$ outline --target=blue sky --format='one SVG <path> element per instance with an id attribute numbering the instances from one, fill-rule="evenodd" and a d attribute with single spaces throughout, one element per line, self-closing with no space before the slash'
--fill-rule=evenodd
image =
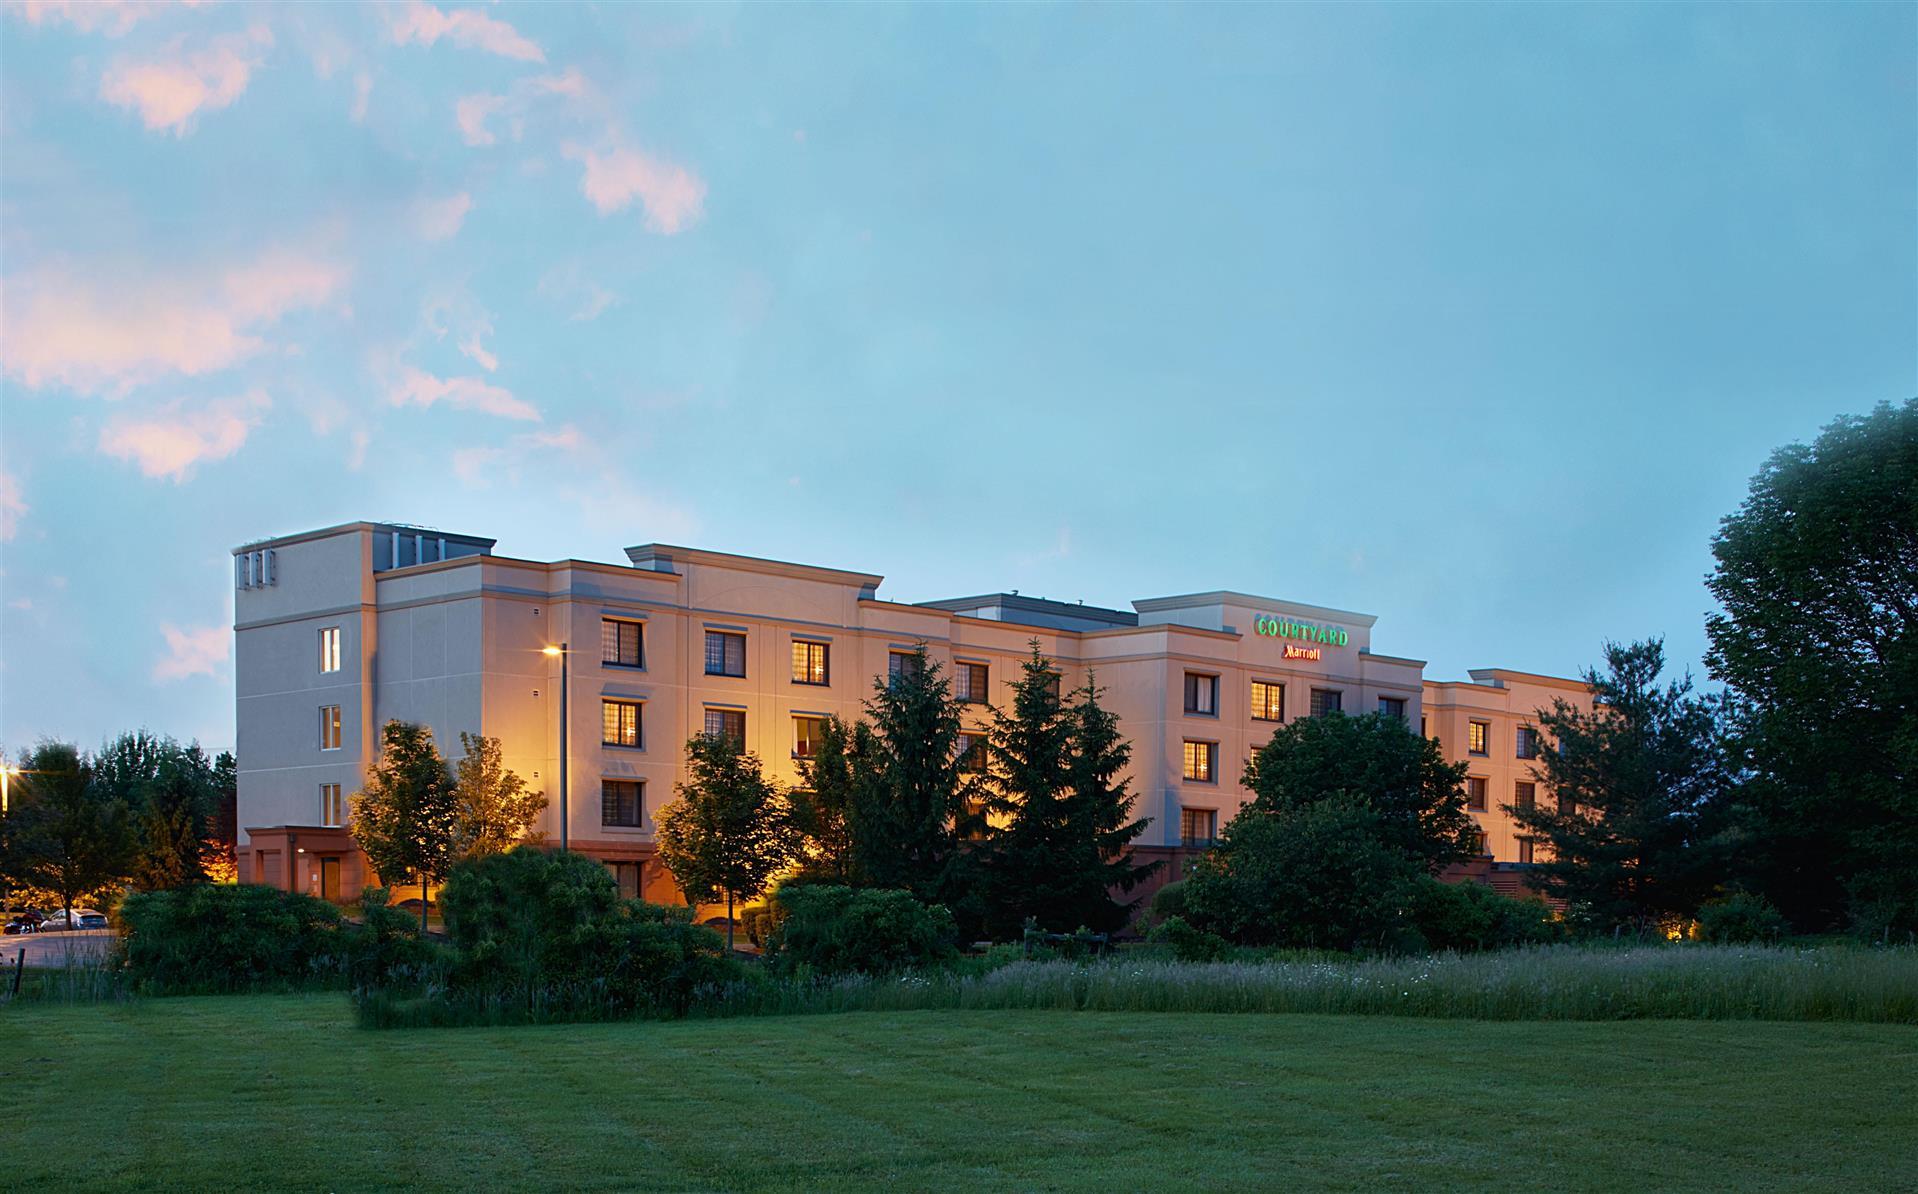
<path id="1" fill-rule="evenodd" d="M 1566 675 L 1595 660 L 1602 640 L 1662 634 L 1680 666 L 1702 657 L 1709 536 L 1772 448 L 1918 388 L 1918 10 L 1911 5 L 1310 7 L 152 5 L 7 3 L 0 24 L 0 743 L 12 751 L 45 734 L 91 742 L 133 725 L 231 745 L 231 547 L 254 538 L 368 517 L 496 536 L 507 555 L 618 560 L 625 545 L 660 540 L 886 573 L 882 595 L 913 601 L 1000 588 L 1124 607 L 1132 598 L 1225 587 L 1376 613 L 1375 649 L 1428 659 L 1437 678 L 1491 665 Z"/>

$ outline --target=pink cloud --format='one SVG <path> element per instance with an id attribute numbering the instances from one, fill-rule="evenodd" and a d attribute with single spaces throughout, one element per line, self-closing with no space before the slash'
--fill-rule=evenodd
<path id="1" fill-rule="evenodd" d="M 413 41 L 429 47 L 443 37 L 455 45 L 484 51 L 512 59 L 536 62 L 545 62 L 544 50 L 506 23 L 471 9 L 447 12 L 417 0 L 412 0 L 391 17 L 389 28 L 394 42 L 403 45 Z"/>
<path id="2" fill-rule="evenodd" d="M 248 34 L 217 38 L 206 49 L 189 53 L 183 51 L 183 39 L 176 38 L 165 47 L 159 57 L 147 61 L 119 60 L 102 75 L 100 97 L 118 106 L 138 110 L 148 130 L 170 130 L 178 137 L 190 131 L 194 116 L 202 110 L 215 110 L 229 106 L 246 90 L 252 71 L 261 64 L 264 49 L 274 44 L 271 32 L 258 26 Z"/>
<path id="3" fill-rule="evenodd" d="M 581 191 L 603 216 L 622 210 L 638 199 L 645 209 L 648 228 L 671 236 L 700 219 L 707 187 L 703 180 L 679 165 L 659 160 L 637 150 L 618 146 L 603 154 L 571 143 L 563 147 L 564 157 L 583 163 Z"/>
<path id="4" fill-rule="evenodd" d="M 161 630 L 167 645 L 167 653 L 155 662 L 151 678 L 156 682 L 169 682 L 197 675 L 213 675 L 229 658 L 231 643 L 231 629 L 221 625 L 181 628 L 163 623 Z"/>
<path id="5" fill-rule="evenodd" d="M 0 365 L 6 375 L 34 389 L 57 384 L 82 392 L 121 394 L 135 384 L 172 374 L 195 376 L 220 371 L 264 347 L 257 333 L 291 311 L 318 307 L 344 287 L 349 271 L 337 262 L 295 250 L 276 249 L 219 273 L 197 277 L 130 272 L 107 263 L 45 265 L 26 275 L 8 277 L 0 291 L 0 330 L 8 348 Z"/>
<path id="6" fill-rule="evenodd" d="M 23 17 L 31 25 L 63 22 L 84 33 L 100 32 L 109 37 L 123 36 L 142 20 L 162 13 L 173 7 L 201 7 L 207 0 L 70 0 L 12 0 L 5 8 Z"/>
<path id="7" fill-rule="evenodd" d="M 569 68 L 560 74 L 519 79 L 505 94 L 478 93 L 461 97 L 455 104 L 455 118 L 465 143 L 476 147 L 494 145 L 498 140 L 490 125 L 494 117 L 503 114 L 508 118 L 511 139 L 517 141 L 522 136 L 526 110 L 535 98 L 546 96 L 583 97 L 587 90 L 586 80 L 578 68 Z"/>
<path id="8" fill-rule="evenodd" d="M 438 200 L 421 199 L 415 206 L 416 225 L 421 236 L 428 241 L 446 240 L 457 234 L 472 206 L 470 193 L 463 192 Z"/>
<path id="9" fill-rule="evenodd" d="M 135 462 L 144 476 L 152 478 L 166 478 L 178 483 L 185 481 L 200 462 L 230 458 L 243 446 L 251 429 L 259 423 L 259 413 L 271 404 L 266 395 L 256 391 L 240 397 L 210 402 L 196 409 L 186 409 L 177 401 L 147 416 L 120 415 L 110 419 L 100 432 L 97 448 L 104 454 Z"/>
<path id="10" fill-rule="evenodd" d="M 31 508 L 25 501 L 17 478 L 12 474 L 0 472 L 0 541 L 10 541 L 17 535 L 20 523 Z"/>
<path id="11" fill-rule="evenodd" d="M 539 421 L 541 416 L 537 408 L 513 395 L 510 391 L 473 377 L 439 378 L 413 367 L 405 367 L 400 380 L 388 393 L 388 400 L 392 405 L 430 407 L 442 401 L 458 409 L 468 409 L 516 420 Z"/>

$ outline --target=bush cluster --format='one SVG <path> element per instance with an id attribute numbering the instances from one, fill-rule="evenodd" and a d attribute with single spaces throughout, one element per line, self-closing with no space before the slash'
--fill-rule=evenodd
<path id="1" fill-rule="evenodd" d="M 1734 892 L 1701 905 L 1697 918 L 1698 938 L 1703 941 L 1726 944 L 1768 943 L 1782 940 L 1790 931 L 1789 921 L 1770 902 L 1759 896 L 1743 892 Z"/>
<path id="2" fill-rule="evenodd" d="M 875 975 L 946 963 L 957 956 L 958 929 L 951 912 L 942 905 L 923 903 L 905 891 L 812 884 L 779 888 L 772 899 L 782 915 L 767 941 L 767 956 L 776 971 L 789 974 L 803 971 L 821 975 L 864 974 Z"/>
<path id="3" fill-rule="evenodd" d="M 408 917 L 388 907 L 385 889 L 367 891 L 359 924 L 348 920 L 335 905 L 307 895 L 254 885 L 201 885 L 179 889 L 129 894 L 118 911 L 124 934 L 121 948 L 129 978 L 137 990 L 158 994 L 272 990 L 375 985 L 423 975 L 436 961 L 436 950 L 418 936 Z"/>
<path id="4" fill-rule="evenodd" d="M 1406 888 L 1409 922 L 1406 935 L 1399 941 L 1400 952 L 1439 950 L 1470 952 L 1548 943 L 1565 937 L 1565 929 L 1542 900 L 1510 899 L 1477 882 L 1446 883 L 1424 875 Z"/>

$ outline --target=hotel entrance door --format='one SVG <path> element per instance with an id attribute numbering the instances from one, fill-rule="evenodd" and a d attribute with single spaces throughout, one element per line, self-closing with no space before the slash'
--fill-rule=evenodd
<path id="1" fill-rule="evenodd" d="M 320 892 L 322 899 L 336 903 L 340 897 L 340 859 L 336 857 L 327 857 L 320 860 Z"/>

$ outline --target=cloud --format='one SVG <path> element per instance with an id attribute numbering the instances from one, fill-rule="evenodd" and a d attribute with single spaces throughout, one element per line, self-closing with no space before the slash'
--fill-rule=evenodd
<path id="1" fill-rule="evenodd" d="M 476 329 L 469 337 L 459 340 L 457 346 L 462 354 L 477 363 L 488 372 L 496 372 L 498 365 L 497 357 L 484 346 L 480 339 L 481 335 L 490 332 L 491 326 L 487 324 L 484 332 Z"/>
<path id="2" fill-rule="evenodd" d="M 161 630 L 167 645 L 167 653 L 154 664 L 151 678 L 156 682 L 167 682 L 199 675 L 211 676 L 228 661 L 231 645 L 231 629 L 220 625 L 182 628 L 163 623 Z"/>
<path id="3" fill-rule="evenodd" d="M 576 425 L 568 424 L 550 431 L 540 430 L 514 436 L 507 444 L 498 446 L 476 446 L 455 450 L 451 457 L 453 472 L 464 483 L 475 488 L 486 487 L 497 477 L 504 477 L 516 484 L 521 480 L 521 465 L 528 463 L 534 453 L 544 450 L 567 454 L 582 454 L 588 444 Z M 577 461 L 564 466 L 570 471 L 577 466 Z"/>
<path id="4" fill-rule="evenodd" d="M 569 68 L 561 74 L 529 77 L 518 80 L 506 93 L 477 93 L 461 97 L 455 104 L 455 117 L 465 144 L 477 147 L 497 144 L 497 138 L 490 125 L 495 116 L 505 114 L 510 138 L 516 142 L 523 135 L 526 111 L 534 99 L 546 96 L 584 97 L 588 88 L 585 79 L 578 68 Z"/>
<path id="5" fill-rule="evenodd" d="M 389 390 L 388 400 L 392 405 L 430 407 L 442 401 L 456 408 L 474 410 L 505 418 L 538 422 L 541 416 L 537 408 L 513 395 L 510 391 L 473 377 L 439 378 L 416 368 L 407 367 L 402 370 L 401 380 Z"/>
<path id="6" fill-rule="evenodd" d="M 414 214 L 416 226 L 421 236 L 430 241 L 446 240 L 457 234 L 472 206 L 470 193 L 462 192 L 443 199 L 436 200 L 422 199 L 415 204 Z"/>
<path id="7" fill-rule="evenodd" d="M 217 400 L 191 410 L 176 401 L 146 416 L 118 415 L 109 420 L 101 430 L 97 446 L 103 454 L 135 462 L 144 476 L 184 482 L 200 462 L 229 458 L 240 449 L 271 399 L 257 391 L 239 397 Z"/>
<path id="8" fill-rule="evenodd" d="M 362 123 L 367 115 L 371 91 L 373 87 L 372 75 L 364 70 L 356 75 L 354 82 L 355 89 L 353 105 L 350 110 L 350 118 L 355 123 Z"/>
<path id="9" fill-rule="evenodd" d="M 539 46 L 519 33 L 509 24 L 473 10 L 442 11 L 432 5 L 413 0 L 389 18 L 389 31 L 395 44 L 419 43 L 429 47 L 443 37 L 455 45 L 522 61 L 545 62 L 545 54 Z"/>
<path id="10" fill-rule="evenodd" d="M 570 312 L 568 318 L 573 321 L 589 321 L 596 318 L 618 300 L 618 295 L 585 278 L 578 262 L 569 262 L 549 269 L 540 279 L 536 288 L 537 295 Z"/>
<path id="11" fill-rule="evenodd" d="M 170 130 L 177 136 L 186 136 L 198 111 L 222 109 L 232 104 L 246 90 L 252 71 L 261 64 L 264 49 L 273 45 L 272 33 L 262 26 L 246 34 L 216 38 L 203 50 L 186 53 L 181 37 L 168 43 L 157 58 L 141 61 L 122 59 L 110 66 L 101 79 L 100 97 L 120 107 L 139 110 L 145 126 L 151 130 Z"/>
<path id="12" fill-rule="evenodd" d="M 681 166 L 649 156 L 637 150 L 618 145 L 604 154 L 569 142 L 561 149 L 566 158 L 583 163 L 581 191 L 603 216 L 622 210 L 638 198 L 646 213 L 648 228 L 671 236 L 700 219 L 707 187 L 702 180 Z"/>
<path id="13" fill-rule="evenodd" d="M 17 478 L 9 473 L 0 472 L 0 542 L 10 541 L 17 535 L 20 523 L 31 508 L 25 501 Z"/>
<path id="14" fill-rule="evenodd" d="M 142 20 L 162 13 L 173 7 L 200 7 L 209 0 L 75 0 L 13 0 L 5 6 L 8 11 L 20 15 L 32 26 L 63 22 L 84 33 L 98 32 L 110 37 L 122 37 Z"/>
<path id="15" fill-rule="evenodd" d="M 80 392 L 121 394 L 133 385 L 171 374 L 196 376 L 220 371 L 265 347 L 257 333 L 289 312 L 316 307 L 330 300 L 346 282 L 349 271 L 338 262 L 294 249 L 274 249 L 223 271 L 191 276 L 122 270 L 109 264 L 53 264 L 7 280 L 0 292 L 0 330 L 8 346 L 2 365 L 5 375 L 33 388 L 63 386 Z"/>

